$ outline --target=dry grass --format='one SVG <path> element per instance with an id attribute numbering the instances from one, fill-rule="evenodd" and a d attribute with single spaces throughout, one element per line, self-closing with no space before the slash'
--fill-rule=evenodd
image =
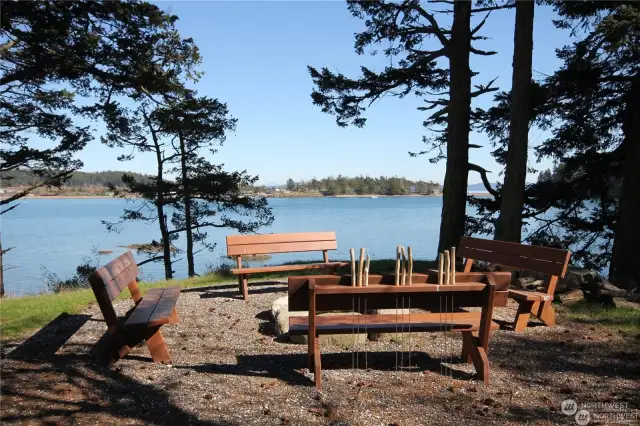
<path id="1" fill-rule="evenodd" d="M 95 304 L 82 314 L 62 316 L 25 341 L 19 340 L 4 345 L 2 364 L 2 424 L 82 424 L 233 425 L 264 424 L 402 425 L 575 424 L 575 420 L 560 413 L 560 401 L 569 398 L 582 402 L 627 402 L 630 410 L 639 408 L 640 340 L 638 332 L 576 322 L 561 316 L 557 328 L 531 327 L 523 334 L 504 329 L 493 334 L 490 346 L 491 385 L 476 382 L 473 367 L 457 359 L 461 346 L 459 336 L 447 339 L 441 334 L 414 333 L 411 337 L 388 336 L 361 346 L 356 366 L 352 348 L 322 347 L 325 391 L 316 392 L 306 370 L 306 347 L 275 339 L 267 312 L 275 298 L 285 295 L 285 284 L 274 282 L 251 286 L 249 302 L 240 301 L 235 284 L 185 289 L 177 304 L 182 323 L 162 329 L 175 362 L 172 368 L 152 364 L 146 346 L 137 347 L 129 357 L 106 369 L 95 364 L 88 351 L 106 329 Z M 512 319 L 512 309 L 498 309 L 497 318 Z M 442 364 L 452 367 L 452 377 L 441 374 Z M 119 301 L 118 308 L 122 313 L 130 306 L 129 301 Z"/>

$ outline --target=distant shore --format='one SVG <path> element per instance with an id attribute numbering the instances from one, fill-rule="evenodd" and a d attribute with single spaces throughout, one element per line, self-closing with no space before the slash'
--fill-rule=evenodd
<path id="1" fill-rule="evenodd" d="M 268 198 L 388 198 L 411 197 L 442 197 L 441 193 L 436 194 L 416 194 L 394 195 L 377 195 L 373 194 L 369 195 L 344 194 L 340 195 L 327 196 L 311 194 L 307 195 L 299 194 L 281 194 L 275 195 L 255 194 L 258 195 L 262 195 Z M 22 200 L 35 199 L 113 199 L 113 196 L 97 195 L 30 195 L 23 198 Z M 473 192 L 468 195 L 481 196 L 490 196 L 490 194 L 485 192 Z M 0 196 L 0 200 L 2 199 L 9 198 L 7 196 Z"/>

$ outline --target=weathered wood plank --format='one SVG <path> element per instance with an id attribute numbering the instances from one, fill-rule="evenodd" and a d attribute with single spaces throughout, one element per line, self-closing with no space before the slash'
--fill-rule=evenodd
<path id="1" fill-rule="evenodd" d="M 282 253 L 333 250 L 337 250 L 337 243 L 334 239 L 327 241 L 288 242 L 282 242 L 262 244 L 242 245 L 233 245 L 227 246 L 227 252 L 229 256 Z"/>
<path id="2" fill-rule="evenodd" d="M 478 249 L 486 251 L 530 258 L 562 264 L 566 261 L 569 251 L 555 248 L 530 245 L 495 240 L 491 240 L 469 237 L 462 237 L 459 247 L 457 255 L 463 257 L 470 257 L 462 253 L 468 248 Z"/>
<path id="3" fill-rule="evenodd" d="M 227 246 L 245 245 L 266 244 L 296 242 L 330 241 L 336 241 L 336 236 L 335 232 L 310 232 L 306 233 L 288 233 L 272 234 L 250 235 L 232 235 L 226 237 Z"/>
<path id="4" fill-rule="evenodd" d="M 235 268 L 231 270 L 231 273 L 235 275 L 242 275 L 263 273 L 272 272 L 295 271 L 300 270 L 326 269 L 349 265 L 349 263 L 343 262 L 328 262 L 326 263 L 307 264 L 291 265 L 286 265 L 270 266 L 246 268 Z"/>
<path id="5" fill-rule="evenodd" d="M 315 328 L 317 334 L 351 334 L 358 324 L 362 330 L 366 324 L 367 333 L 377 333 L 394 332 L 402 327 L 407 332 L 410 328 L 411 332 L 456 331 L 476 331 L 480 330 L 481 312 L 458 312 L 448 315 L 446 325 L 442 320 L 442 315 L 438 313 L 427 313 L 403 315 L 400 319 L 394 314 L 345 315 L 315 316 Z M 290 317 L 289 334 L 308 334 L 310 317 Z M 499 325 L 492 321 L 491 330 L 499 330 Z"/>
<path id="6" fill-rule="evenodd" d="M 550 261 L 523 257 L 517 254 L 512 254 L 493 252 L 467 247 L 463 248 L 461 247 L 458 251 L 461 256 L 472 259 L 477 259 L 496 264 L 508 266 L 520 269 L 539 272 L 554 275 L 560 275 L 564 273 L 564 263 L 558 263 Z"/>

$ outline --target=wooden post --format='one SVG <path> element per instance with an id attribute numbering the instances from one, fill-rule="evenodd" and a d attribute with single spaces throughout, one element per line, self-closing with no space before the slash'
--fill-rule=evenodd
<path id="1" fill-rule="evenodd" d="M 323 250 L 323 259 L 324 263 L 329 263 L 328 252 L 327 250 Z"/>
<path id="2" fill-rule="evenodd" d="M 444 250 L 444 285 L 449 285 L 450 283 L 450 255 L 448 250 Z"/>
<path id="3" fill-rule="evenodd" d="M 451 284 L 455 284 L 456 283 L 455 278 L 456 271 L 455 267 L 456 263 L 456 248 L 452 246 L 451 251 Z"/>
<path id="4" fill-rule="evenodd" d="M 396 258 L 395 277 L 395 284 L 396 286 L 400 285 L 400 246 L 397 246 Z"/>
<path id="5" fill-rule="evenodd" d="M 322 379 L 320 355 L 319 341 L 316 329 L 316 317 L 317 313 L 316 308 L 315 279 L 309 279 L 309 328 L 308 332 L 309 362 L 313 367 L 314 379 L 315 385 L 317 389 L 322 389 Z"/>
<path id="6" fill-rule="evenodd" d="M 356 273 L 355 256 L 355 252 L 353 248 L 350 249 L 351 270 L 351 284 L 354 288 L 356 285 Z"/>
<path id="7" fill-rule="evenodd" d="M 488 348 L 488 343 L 490 335 L 496 288 L 496 283 L 490 275 L 486 289 L 486 302 L 482 309 L 479 332 L 478 333 L 479 343 L 487 352 Z"/>
<path id="8" fill-rule="evenodd" d="M 408 256 L 409 260 L 408 273 L 408 283 L 406 284 L 411 285 L 412 283 L 412 279 L 413 263 L 413 259 L 412 250 L 410 246 L 408 246 Z"/>
<path id="9" fill-rule="evenodd" d="M 238 275 L 239 284 L 239 288 L 244 300 L 246 301 L 248 299 L 248 295 L 247 280 L 245 275 L 241 274 Z M 237 268 L 240 269 L 242 268 L 242 256 L 237 256 Z"/>
<path id="10" fill-rule="evenodd" d="M 438 285 L 443 285 L 443 255 L 441 252 L 438 257 Z"/>
<path id="11" fill-rule="evenodd" d="M 365 254 L 365 248 L 360 248 L 360 254 L 358 268 L 358 277 L 357 286 L 363 286 L 363 274 L 364 270 Z"/>
<path id="12" fill-rule="evenodd" d="M 404 246 L 400 246 L 401 258 L 401 280 L 400 285 L 405 285 L 406 283 L 406 258 Z"/>
<path id="13" fill-rule="evenodd" d="M 370 257 L 368 254 L 366 257 L 366 263 L 364 271 L 364 286 L 368 286 L 369 273 L 370 265 Z"/>

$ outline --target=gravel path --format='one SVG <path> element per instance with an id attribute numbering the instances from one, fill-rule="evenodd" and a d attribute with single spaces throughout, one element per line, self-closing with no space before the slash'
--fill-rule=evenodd
<path id="1" fill-rule="evenodd" d="M 487 386 L 475 380 L 474 369 L 457 358 L 462 345 L 458 334 L 446 338 L 441 333 L 383 336 L 381 340 L 360 345 L 357 366 L 352 347 L 323 346 L 324 392 L 316 392 L 306 369 L 306 347 L 275 339 L 269 312 L 273 300 L 286 294 L 286 284 L 274 282 L 250 286 L 249 302 L 240 301 L 235 284 L 183 290 L 177 305 L 182 323 L 162 329 L 174 361 L 173 367 L 152 364 L 145 345 L 138 347 L 125 359 L 109 367 L 96 366 L 89 352 L 106 328 L 95 304 L 83 315 L 63 316 L 25 341 L 4 346 L 2 360 L 2 424 L 143 424 L 174 425 L 193 424 L 250 425 L 254 424 L 293 425 L 323 424 L 344 425 L 399 425 L 576 424 L 572 416 L 561 414 L 560 403 L 568 398 L 581 402 L 621 402 L 632 412 L 640 407 L 640 335 L 594 325 L 569 322 L 561 317 L 557 328 L 533 327 L 520 334 L 507 330 L 495 331 L 490 342 L 491 384 Z M 497 310 L 496 319 L 512 320 L 514 306 Z M 441 375 L 442 361 L 453 369 L 451 375 Z M 116 307 L 122 314 L 132 305 L 121 301 Z"/>

